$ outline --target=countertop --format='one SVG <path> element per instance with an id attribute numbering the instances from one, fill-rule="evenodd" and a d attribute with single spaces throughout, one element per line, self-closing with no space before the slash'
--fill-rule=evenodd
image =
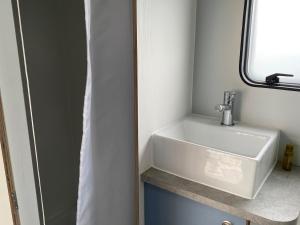
<path id="1" fill-rule="evenodd" d="M 242 218 L 256 224 L 263 225 L 297 225 L 300 210 L 300 167 L 294 167 L 291 172 L 286 172 L 277 165 L 254 200 L 249 200 L 194 182 L 171 174 L 154 168 L 150 168 L 141 175 L 141 179 L 145 182 L 187 198 Z"/>

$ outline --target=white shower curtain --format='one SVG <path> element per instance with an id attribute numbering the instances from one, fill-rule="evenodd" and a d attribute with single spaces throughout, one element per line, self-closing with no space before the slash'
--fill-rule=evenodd
<path id="1" fill-rule="evenodd" d="M 88 66 L 87 82 L 84 109 L 83 135 L 81 151 L 80 172 L 77 211 L 77 225 L 134 225 L 134 162 L 133 133 L 133 80 L 132 15 L 131 0 L 85 0 Z"/>

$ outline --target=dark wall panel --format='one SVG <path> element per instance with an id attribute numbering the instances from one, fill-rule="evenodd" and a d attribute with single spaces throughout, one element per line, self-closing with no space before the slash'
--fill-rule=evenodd
<path id="1" fill-rule="evenodd" d="M 85 33 L 84 4 L 83 0 L 46 0 L 42 1 L 26 0 L 20 0 L 20 8 L 27 66 L 32 106 L 39 167 L 46 221 L 47 225 L 74 225 L 75 221 L 79 168 L 79 161 L 82 130 L 82 116 L 86 74 L 86 44 Z"/>

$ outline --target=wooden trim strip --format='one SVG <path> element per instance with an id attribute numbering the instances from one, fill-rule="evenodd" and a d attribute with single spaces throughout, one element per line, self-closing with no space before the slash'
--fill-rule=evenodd
<path id="1" fill-rule="evenodd" d="M 139 176 L 138 155 L 138 66 L 137 45 L 137 0 L 132 0 L 131 5 L 132 3 L 132 24 L 133 46 L 133 96 L 134 106 L 133 110 L 134 115 L 133 119 L 134 137 L 134 151 L 135 159 L 134 157 L 135 179 L 135 195 L 134 203 L 135 201 L 134 208 L 135 206 L 134 212 L 135 224 L 138 225 L 139 223 Z"/>
<path id="2" fill-rule="evenodd" d="M 4 115 L 2 102 L 1 95 L 0 96 L 0 141 L 2 152 L 4 165 L 7 184 L 7 186 L 9 194 L 10 203 L 12 215 L 14 225 L 20 225 L 20 220 L 19 213 L 17 208 L 16 199 L 14 196 L 16 196 L 16 192 L 14 182 L 12 169 L 9 151 L 9 148 L 5 124 Z"/>

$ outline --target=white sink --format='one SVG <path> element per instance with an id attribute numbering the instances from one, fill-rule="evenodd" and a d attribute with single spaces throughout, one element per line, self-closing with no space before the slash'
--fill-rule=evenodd
<path id="1" fill-rule="evenodd" d="M 273 169 L 277 161 L 277 154 L 279 138 L 279 131 L 256 128 L 250 127 L 240 124 L 230 127 L 221 126 L 219 121 L 215 118 L 210 118 L 197 115 L 192 115 L 180 121 L 173 124 L 154 133 L 152 139 L 154 143 L 153 161 L 154 167 L 187 179 L 242 197 L 249 199 L 255 198 L 261 187 Z"/>

